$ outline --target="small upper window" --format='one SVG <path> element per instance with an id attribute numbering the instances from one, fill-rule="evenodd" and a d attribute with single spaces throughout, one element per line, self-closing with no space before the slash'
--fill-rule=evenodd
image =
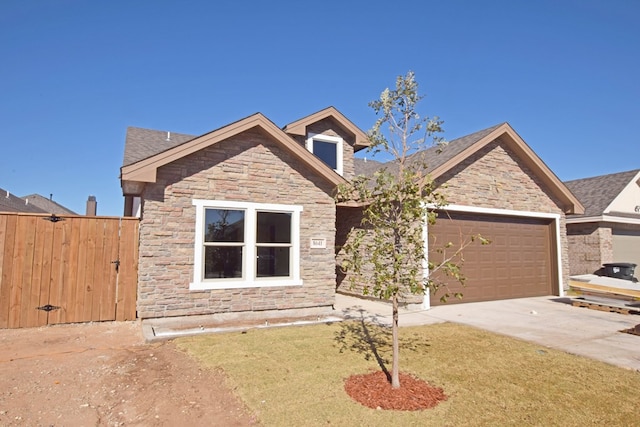
<path id="1" fill-rule="evenodd" d="M 343 139 L 339 137 L 330 136 L 318 134 L 311 134 L 307 140 L 306 145 L 308 150 L 314 154 L 330 167 L 335 170 L 338 174 L 343 175 Z"/>

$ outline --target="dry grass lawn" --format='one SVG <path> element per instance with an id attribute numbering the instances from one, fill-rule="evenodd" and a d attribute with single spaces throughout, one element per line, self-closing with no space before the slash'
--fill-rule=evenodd
<path id="1" fill-rule="evenodd" d="M 390 364 L 390 330 L 354 321 L 323 325 L 253 330 L 245 332 L 191 337 L 177 340 L 178 345 L 206 366 L 226 372 L 228 384 L 266 426 L 305 426 L 350 425 L 373 426 L 397 425 L 408 426 L 508 426 L 513 425 L 560 426 L 607 425 L 623 426 L 637 424 L 640 398 L 640 373 L 624 369 L 465 326 L 449 323 L 426 326 L 401 328 L 401 370 L 415 375 L 445 390 L 448 400 L 433 409 L 415 412 L 382 411 L 366 408 L 351 400 L 344 390 L 344 380 L 351 375 L 379 369 L 379 362 Z"/>

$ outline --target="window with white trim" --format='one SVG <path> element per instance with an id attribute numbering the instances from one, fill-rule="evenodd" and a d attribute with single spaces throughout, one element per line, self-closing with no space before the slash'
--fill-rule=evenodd
<path id="1" fill-rule="evenodd" d="M 339 137 L 317 134 L 310 134 L 306 142 L 306 148 L 339 174 L 343 175 L 343 139 Z"/>
<path id="2" fill-rule="evenodd" d="M 196 221 L 194 269 L 194 279 L 189 288 L 195 290 L 269 286 L 284 286 L 301 285 L 300 272 L 300 241 L 299 230 L 301 206 L 294 205 L 263 204 L 243 202 L 201 200 L 197 199 L 192 201 L 196 208 Z"/>

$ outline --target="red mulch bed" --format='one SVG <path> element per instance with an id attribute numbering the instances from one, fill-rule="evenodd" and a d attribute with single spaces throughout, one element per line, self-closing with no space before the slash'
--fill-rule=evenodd
<path id="1" fill-rule="evenodd" d="M 441 388 L 434 387 L 423 381 L 408 374 L 399 373 L 400 388 L 393 389 L 384 372 L 376 371 L 368 374 L 350 376 L 345 382 L 345 390 L 353 399 L 365 406 L 374 409 L 413 411 L 433 408 L 440 402 L 445 401 L 447 397 Z"/>

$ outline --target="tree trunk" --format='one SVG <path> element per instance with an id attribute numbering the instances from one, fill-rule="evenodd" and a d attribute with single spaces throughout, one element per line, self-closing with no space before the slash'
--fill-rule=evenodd
<path id="1" fill-rule="evenodd" d="M 392 300 L 393 311 L 392 336 L 393 346 L 392 365 L 392 378 L 391 380 L 392 388 L 400 388 L 399 373 L 399 341 L 398 334 L 399 336 L 398 323 L 399 314 L 398 311 L 398 295 L 394 294 Z"/>

